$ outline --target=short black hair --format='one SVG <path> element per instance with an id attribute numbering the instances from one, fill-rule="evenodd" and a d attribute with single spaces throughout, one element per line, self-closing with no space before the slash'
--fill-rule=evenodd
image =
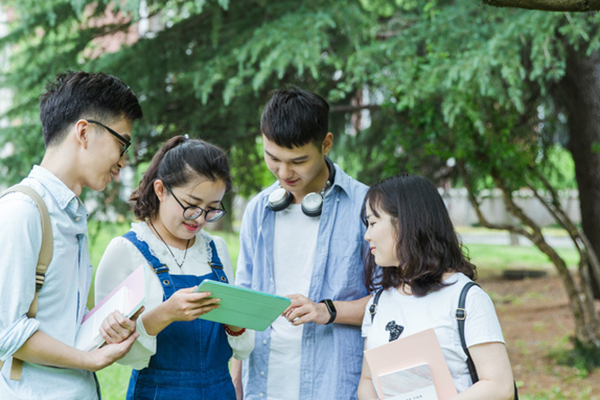
<path id="1" fill-rule="evenodd" d="M 281 147 L 289 148 L 300 147 L 312 141 L 318 148 L 327 135 L 329 128 L 328 122 L 329 110 L 329 105 L 322 97 L 316 94 L 293 87 L 287 89 L 275 91 L 263 110 L 261 117 L 261 131 L 269 140 Z"/>
<path id="2" fill-rule="evenodd" d="M 413 294 L 417 296 L 423 296 L 444 286 L 441 280 L 445 271 L 461 272 L 473 280 L 476 275 L 476 268 L 464 254 L 448 212 L 443 200 L 436 188 L 428 179 L 412 174 L 400 174 L 381 181 L 370 187 L 364 200 L 361 215 L 363 222 L 368 226 L 366 215 L 367 203 L 375 216 L 379 217 L 381 212 L 391 215 L 396 229 L 396 255 L 399 262 L 399 266 L 383 268 L 383 272 L 376 266 L 374 258 L 370 252 L 365 255 L 365 284 L 368 290 L 373 290 L 380 285 L 385 289 L 405 284 L 409 285 Z"/>
<path id="3" fill-rule="evenodd" d="M 122 118 L 126 118 L 132 122 L 143 117 L 143 114 L 137 98 L 133 91 L 118 78 L 108 74 L 67 71 L 55 76 L 53 81 L 49 82 L 46 87 L 46 92 L 40 96 L 40 118 L 46 147 L 53 144 L 60 143 L 65 136 L 68 126 L 83 118 L 93 118 L 110 123 Z"/>

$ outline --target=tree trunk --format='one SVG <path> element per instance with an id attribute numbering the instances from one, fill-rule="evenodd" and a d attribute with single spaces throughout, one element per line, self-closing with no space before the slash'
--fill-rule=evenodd
<path id="1" fill-rule="evenodd" d="M 568 51 L 565 75 L 560 84 L 562 97 L 568 113 L 568 123 L 570 134 L 568 148 L 572 155 L 575 166 L 575 173 L 578 186 L 582 225 L 582 229 L 589 240 L 596 255 L 600 254 L 600 58 L 597 52 L 588 56 L 569 47 Z M 600 277 L 589 270 L 594 297 L 600 300 Z"/>

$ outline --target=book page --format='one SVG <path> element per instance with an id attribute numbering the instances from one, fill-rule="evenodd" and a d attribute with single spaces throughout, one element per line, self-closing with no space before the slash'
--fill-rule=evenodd
<path id="1" fill-rule="evenodd" d="M 398 400 L 411 400 L 415 399 L 422 400 L 439 400 L 436 391 L 432 374 L 428 364 L 424 363 L 416 366 L 380 375 L 379 378 L 385 399 Z"/>

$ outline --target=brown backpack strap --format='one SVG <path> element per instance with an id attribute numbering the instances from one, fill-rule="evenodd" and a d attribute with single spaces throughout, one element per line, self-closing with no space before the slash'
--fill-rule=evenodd
<path id="1" fill-rule="evenodd" d="M 35 280 L 36 288 L 34 298 L 27 313 L 28 318 L 35 318 L 38 307 L 38 293 L 44 282 L 45 274 L 53 255 L 53 240 L 52 231 L 49 213 L 45 204 L 41 196 L 33 189 L 28 186 L 22 185 L 16 185 L 6 190 L 0 197 L 2 197 L 9 193 L 18 192 L 24 193 L 33 199 L 37 206 L 41 215 L 42 233 L 42 245 L 39 254 Z M 20 380 L 21 376 L 23 361 L 13 357 L 10 378 L 14 380 Z"/>

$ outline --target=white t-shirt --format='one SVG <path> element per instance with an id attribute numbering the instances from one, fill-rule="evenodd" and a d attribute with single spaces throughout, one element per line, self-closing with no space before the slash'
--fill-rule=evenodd
<path id="1" fill-rule="evenodd" d="M 393 334 L 385 326 L 392 321 L 401 328 L 395 330 L 401 330 L 400 338 L 433 328 L 436 334 L 456 388 L 459 393 L 471 386 L 472 382 L 466 362 L 467 358 L 461 344 L 455 313 L 462 288 L 470 279 L 461 273 L 456 273 L 443 282 L 451 285 L 422 297 L 418 297 L 401 293 L 395 288 L 390 288 L 381 294 L 375 316 L 372 323 L 369 311 L 373 298 L 368 302 L 362 326 L 362 336 L 366 338 L 365 348 L 370 349 L 388 343 Z M 469 289 L 465 306 L 468 316 L 465 326 L 465 339 L 468 347 L 484 343 L 498 342 L 505 343 L 494 306 L 489 296 L 480 288 L 476 286 Z"/>
<path id="2" fill-rule="evenodd" d="M 301 204 L 292 204 L 287 208 L 277 213 L 275 218 L 274 243 L 274 273 L 276 294 L 282 296 L 298 293 L 308 297 L 315 257 L 318 230 L 320 222 L 320 217 L 307 217 L 301 210 Z M 280 399 L 298 399 L 300 388 L 300 372 L 301 362 L 303 325 L 294 326 L 284 318 L 280 316 L 272 323 L 271 344 L 269 358 L 269 371 L 267 381 L 267 398 L 271 400 Z"/>

